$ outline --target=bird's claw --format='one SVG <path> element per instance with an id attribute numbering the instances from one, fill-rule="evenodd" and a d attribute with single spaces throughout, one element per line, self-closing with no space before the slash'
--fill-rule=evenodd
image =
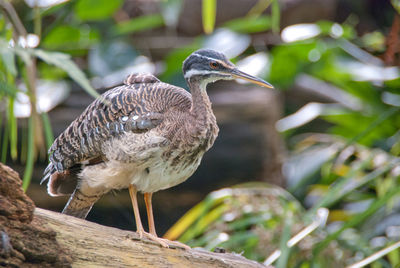
<path id="1" fill-rule="evenodd" d="M 170 246 L 182 248 L 189 251 L 190 247 L 180 242 L 176 241 L 171 241 L 167 239 L 161 238 L 157 236 L 147 232 L 143 231 L 137 231 L 138 234 L 140 239 L 144 239 L 142 238 L 145 237 L 161 245 L 162 247 L 169 248 Z"/>
<path id="2" fill-rule="evenodd" d="M 138 234 L 140 239 L 142 240 L 145 232 L 143 231 L 137 231 Z"/>
<path id="3" fill-rule="evenodd" d="M 164 240 L 170 245 L 177 247 L 184 248 L 186 250 L 190 250 L 191 248 L 191 247 L 178 241 L 171 241 L 167 239 L 162 239 Z"/>
<path id="4" fill-rule="evenodd" d="M 162 247 L 169 248 L 169 246 L 164 240 L 164 239 L 158 237 L 150 233 L 143 231 L 137 231 L 138 234 L 140 239 L 144 239 L 142 238 L 145 237 L 152 241 L 156 242 L 162 246 Z"/>

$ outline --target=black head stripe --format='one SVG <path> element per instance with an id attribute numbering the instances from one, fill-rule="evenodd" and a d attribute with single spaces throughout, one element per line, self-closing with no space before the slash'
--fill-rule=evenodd
<path id="1" fill-rule="evenodd" d="M 205 71 L 210 70 L 209 62 L 215 61 L 217 62 L 222 66 L 228 68 L 230 63 L 229 61 L 224 54 L 221 53 L 210 49 L 201 49 L 194 52 L 184 61 L 183 66 L 183 71 L 184 75 L 190 70 L 196 70 L 200 71 L 203 70 Z"/>

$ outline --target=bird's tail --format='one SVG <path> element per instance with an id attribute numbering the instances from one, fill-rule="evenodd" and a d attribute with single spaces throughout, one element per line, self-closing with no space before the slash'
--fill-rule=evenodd
<path id="1" fill-rule="evenodd" d="M 98 195 L 88 196 L 82 193 L 79 189 L 75 189 L 69 200 L 65 206 L 62 212 L 62 213 L 80 218 L 85 219 L 88 214 L 90 211 L 93 205 L 101 196 L 102 195 Z"/>

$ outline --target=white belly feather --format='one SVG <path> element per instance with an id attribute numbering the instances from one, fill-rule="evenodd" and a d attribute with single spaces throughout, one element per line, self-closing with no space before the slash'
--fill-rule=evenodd
<path id="1" fill-rule="evenodd" d="M 200 154 L 194 163 L 185 167 L 177 166 L 171 166 L 171 163 L 162 159 L 162 155 L 166 148 L 156 146 L 150 149 L 138 156 L 133 143 L 127 147 L 126 138 L 123 145 L 113 141 L 106 150 L 106 156 L 110 160 L 104 163 L 92 166 L 88 166 L 83 169 L 79 175 L 81 179 L 79 187 L 81 191 L 87 193 L 100 191 L 105 192 L 114 189 L 122 189 L 127 188 L 131 184 L 135 185 L 138 191 L 145 192 L 154 192 L 174 186 L 186 180 L 192 175 L 199 165 L 202 157 Z M 128 161 L 112 160 L 117 157 L 117 152 L 127 154 L 131 152 L 136 152 L 136 155 L 132 155 L 135 161 Z M 152 141 L 146 141 L 149 143 L 158 143 L 165 138 L 152 136 Z M 143 140 L 138 142 L 142 147 Z M 174 156 L 179 153 L 178 151 L 173 153 Z"/>
<path id="2" fill-rule="evenodd" d="M 183 169 L 171 168 L 170 164 L 159 159 L 159 161 L 147 167 L 138 167 L 133 164 L 114 161 L 109 161 L 100 165 L 85 167 L 79 176 L 82 178 L 80 188 L 85 192 L 91 191 L 90 188 L 94 191 L 96 189 L 106 192 L 112 189 L 121 189 L 126 188 L 131 184 L 135 185 L 140 192 L 154 192 L 174 186 L 188 179 L 194 172 L 200 163 L 198 160 L 196 164 Z"/>

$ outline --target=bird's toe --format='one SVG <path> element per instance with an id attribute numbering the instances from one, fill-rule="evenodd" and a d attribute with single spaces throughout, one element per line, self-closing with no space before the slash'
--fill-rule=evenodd
<path id="1" fill-rule="evenodd" d="M 169 241 L 168 240 L 161 238 L 158 237 L 150 233 L 143 231 L 137 231 L 138 234 L 140 239 L 143 240 L 144 237 L 159 244 L 160 244 L 160 246 L 167 248 L 169 248 L 169 244 L 165 241 Z"/>
<path id="2" fill-rule="evenodd" d="M 186 250 L 190 250 L 191 248 L 191 247 L 187 245 L 177 241 L 172 241 L 165 239 L 164 240 L 171 246 L 178 247 L 182 248 Z"/>

